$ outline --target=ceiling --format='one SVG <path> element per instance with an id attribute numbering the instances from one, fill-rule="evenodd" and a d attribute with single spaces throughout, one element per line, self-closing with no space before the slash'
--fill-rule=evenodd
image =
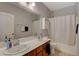
<path id="1" fill-rule="evenodd" d="M 70 6 L 75 5 L 75 2 L 43 2 L 43 3 L 49 10 L 53 11 L 58 10 L 62 8 Z"/>

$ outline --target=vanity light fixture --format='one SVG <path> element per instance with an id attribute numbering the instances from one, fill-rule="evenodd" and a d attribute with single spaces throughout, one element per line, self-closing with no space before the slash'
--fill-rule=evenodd
<path id="1" fill-rule="evenodd" d="M 35 2 L 19 2 L 19 4 L 22 4 L 20 5 L 30 7 L 28 6 L 33 7 L 36 5 Z"/>
<path id="2" fill-rule="evenodd" d="M 35 6 L 35 2 L 33 2 L 32 1 L 31 6 Z"/>
<path id="3" fill-rule="evenodd" d="M 26 2 L 28 6 L 34 7 L 36 5 L 35 2 Z"/>

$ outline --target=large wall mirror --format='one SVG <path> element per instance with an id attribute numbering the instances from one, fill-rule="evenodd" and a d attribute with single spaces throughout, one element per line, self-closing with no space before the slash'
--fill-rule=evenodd
<path id="1" fill-rule="evenodd" d="M 4 40 L 4 36 L 14 33 L 14 16 L 11 14 L 3 12 L 0 12 L 0 42 L 3 38 Z"/>

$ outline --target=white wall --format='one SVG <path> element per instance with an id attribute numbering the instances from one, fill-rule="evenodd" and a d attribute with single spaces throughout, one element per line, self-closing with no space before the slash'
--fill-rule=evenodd
<path id="1" fill-rule="evenodd" d="M 35 12 L 39 14 L 40 16 L 49 17 L 50 17 L 50 10 L 46 7 L 45 6 L 42 2 L 36 2 L 36 6 L 34 8 Z"/>
<path id="2" fill-rule="evenodd" d="M 56 10 L 52 12 L 54 14 L 52 14 L 54 17 L 67 15 L 74 14 L 75 14 L 75 5 L 73 5 L 71 6 L 62 8 L 58 10 Z"/>
<path id="3" fill-rule="evenodd" d="M 51 16 L 50 11 L 42 2 L 35 2 L 35 6 L 31 7 L 33 6 L 27 6 L 26 2 L 15 2 L 17 3 L 14 2 L 12 3 L 10 3 L 24 9 L 31 12 L 43 17 L 50 17 Z"/>

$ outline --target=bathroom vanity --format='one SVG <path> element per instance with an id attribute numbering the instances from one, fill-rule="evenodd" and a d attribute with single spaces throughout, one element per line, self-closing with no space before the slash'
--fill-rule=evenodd
<path id="1" fill-rule="evenodd" d="M 49 46 L 47 47 L 47 45 L 50 45 L 50 39 L 46 37 L 44 37 L 40 39 L 37 39 L 36 37 L 28 37 L 28 38 L 26 37 L 26 38 L 21 38 L 19 40 L 20 41 L 20 45 L 15 46 L 9 49 L 2 48 L 0 49 L 0 56 L 48 56 L 49 55 L 49 52 L 47 51 L 47 49 L 50 50 Z M 32 39 L 30 40 L 30 39 Z M 48 48 L 46 49 L 46 48 Z M 28 40 L 27 40 L 28 39 Z"/>
<path id="2" fill-rule="evenodd" d="M 46 51 L 46 47 L 49 43 L 50 45 L 50 41 L 48 41 L 38 47 L 27 53 L 22 56 L 48 56 L 48 53 Z M 49 48 L 48 47 L 48 49 L 49 49 Z"/>

